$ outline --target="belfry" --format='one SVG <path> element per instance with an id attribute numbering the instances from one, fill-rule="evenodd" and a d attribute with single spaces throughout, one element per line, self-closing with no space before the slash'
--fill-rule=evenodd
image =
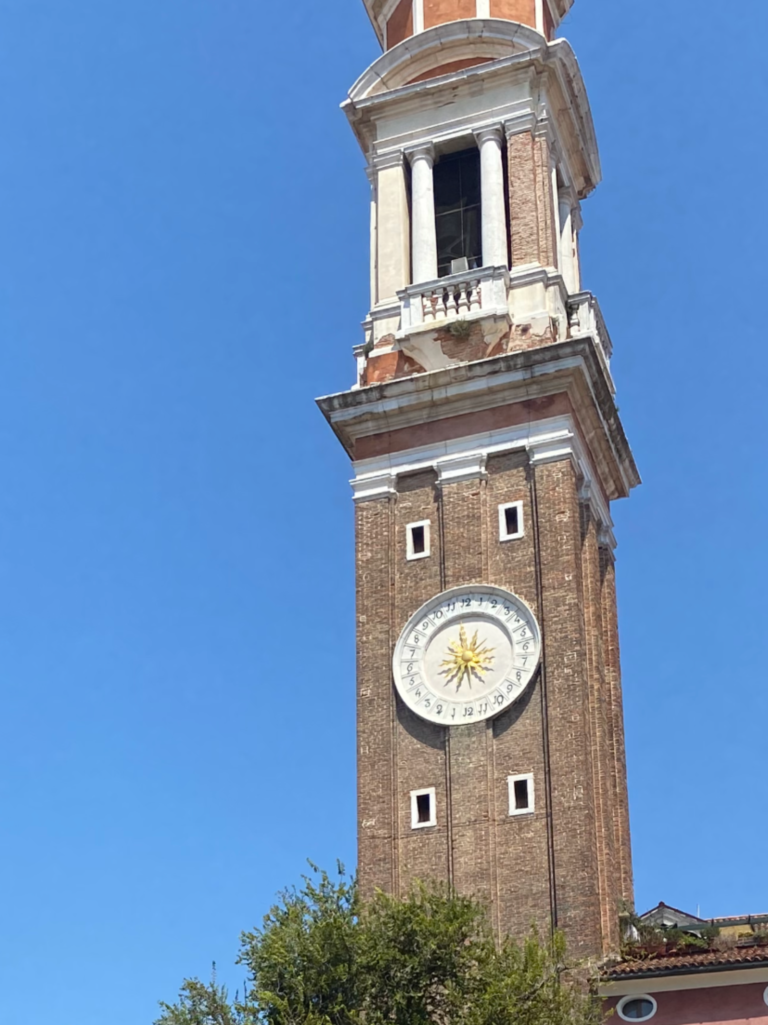
<path id="1" fill-rule="evenodd" d="M 534 921 L 564 929 L 574 954 L 602 955 L 619 949 L 619 906 L 633 897 L 618 639 L 611 505 L 640 482 L 619 417 L 610 367 L 612 344 L 595 297 L 582 287 L 578 245 L 583 201 L 600 181 L 600 162 L 587 95 L 573 49 L 554 33 L 573 0 L 364 0 L 384 52 L 354 84 L 343 107 L 366 158 L 371 188 L 371 305 L 356 352 L 357 378 L 350 390 L 318 400 L 322 410 L 351 459 L 356 512 L 359 877 L 363 891 L 405 892 L 415 879 L 442 879 L 487 901 L 497 934 L 523 935 Z"/>

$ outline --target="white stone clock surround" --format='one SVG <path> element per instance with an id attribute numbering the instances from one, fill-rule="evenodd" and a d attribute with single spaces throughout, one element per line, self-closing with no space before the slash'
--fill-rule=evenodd
<path id="1" fill-rule="evenodd" d="M 474 584 L 450 589 L 434 597 L 417 611 L 406 625 L 396 645 L 393 660 L 393 675 L 396 688 L 406 706 L 423 719 L 445 726 L 460 726 L 494 717 L 517 701 L 529 686 L 538 668 L 541 656 L 541 633 L 534 613 L 521 598 L 501 588 L 485 584 Z"/>

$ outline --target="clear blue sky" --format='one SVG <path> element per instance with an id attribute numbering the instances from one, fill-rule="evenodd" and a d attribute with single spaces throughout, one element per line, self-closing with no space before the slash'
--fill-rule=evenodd
<path id="1" fill-rule="evenodd" d="M 298 877 L 307 856 L 324 865 L 355 858 L 353 555 L 348 465 L 312 400 L 353 382 L 351 351 L 367 308 L 368 188 L 361 155 L 337 104 L 378 52 L 359 0 L 130 0 L 5 0 L 0 6 L 0 730 L 3 1021 L 33 1025 L 147 1025 L 186 973 L 207 976 L 213 958 L 233 985 L 238 932 L 257 922 L 277 889 Z M 616 511 L 631 798 L 638 906 L 666 901 L 706 915 L 768 911 L 766 761 L 766 485 L 765 198 L 768 5 L 758 0 L 731 7 L 694 0 L 578 0 L 564 28 L 582 62 L 601 144 L 605 182 L 584 207 L 583 262 L 586 286 L 598 294 L 614 340 L 619 405 L 646 484 Z M 289 640 L 299 617 L 307 633 L 301 650 Z"/>

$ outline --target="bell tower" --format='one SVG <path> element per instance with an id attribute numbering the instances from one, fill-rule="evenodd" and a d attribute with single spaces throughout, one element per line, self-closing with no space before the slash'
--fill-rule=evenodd
<path id="1" fill-rule="evenodd" d="M 633 896 L 619 658 L 611 505 L 640 482 L 619 417 L 610 367 L 612 344 L 594 295 L 582 289 L 578 247 L 582 202 L 600 181 L 600 164 L 590 109 L 578 64 L 569 43 L 554 33 L 573 0 L 364 0 L 384 52 L 356 82 L 343 106 L 367 160 L 371 191 L 371 306 L 356 353 L 357 380 L 350 390 L 321 399 L 318 404 L 351 458 L 356 511 L 359 878 L 364 891 L 404 892 L 414 879 L 442 878 L 488 902 L 497 934 L 523 935 L 533 921 L 565 929 L 573 954 L 598 955 L 617 949 L 619 903 Z"/>

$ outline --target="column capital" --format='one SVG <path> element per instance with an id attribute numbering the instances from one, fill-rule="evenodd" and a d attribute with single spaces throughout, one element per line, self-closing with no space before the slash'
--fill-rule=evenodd
<path id="1" fill-rule="evenodd" d="M 381 154 L 375 154 L 369 162 L 369 166 L 374 173 L 391 168 L 404 166 L 405 160 L 405 152 L 401 149 L 394 149 Z"/>
<path id="2" fill-rule="evenodd" d="M 501 145 L 505 137 L 504 127 L 502 122 L 494 125 L 482 127 L 473 132 L 479 146 L 481 146 L 488 141 L 494 141 Z"/>
<path id="3" fill-rule="evenodd" d="M 429 161 L 430 166 L 434 166 L 435 156 L 435 147 L 432 142 L 417 145 L 404 151 L 411 164 L 415 161 L 423 159 Z"/>

